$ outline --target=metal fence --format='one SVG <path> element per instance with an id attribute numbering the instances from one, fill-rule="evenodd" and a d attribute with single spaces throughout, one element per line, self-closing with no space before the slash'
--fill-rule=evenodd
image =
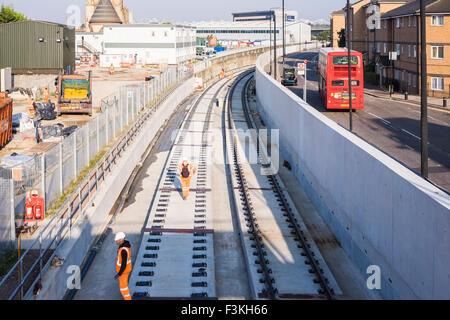
<path id="1" fill-rule="evenodd" d="M 10 205 L 11 201 L 9 201 L 12 196 L 12 189 L 13 191 L 11 171 L 6 169 L 0 168 L 0 229 L 0 251 L 7 249 L 11 247 L 11 243 L 15 236 L 12 232 L 14 229 L 14 213 L 12 210 Z"/>
<path id="2" fill-rule="evenodd" d="M 67 197 L 54 216 L 50 219 L 28 247 L 19 260 L 3 278 L 0 282 L 0 299 L 15 299 L 19 297 L 23 297 L 49 267 L 55 251 L 64 239 L 70 239 L 72 235 L 72 226 L 76 224 L 79 218 L 84 216 L 93 196 L 108 175 L 127 146 L 161 102 L 183 81 L 194 75 L 170 69 L 161 76 L 145 83 L 124 86 L 114 94 L 102 100 L 102 113 L 50 150 L 36 159 L 32 165 L 28 164 L 22 171 L 23 181 L 15 181 L 12 171 L 17 168 L 6 170 L 6 180 L 14 182 L 15 195 L 10 202 L 14 208 L 22 208 L 16 203 L 24 197 L 23 193 L 28 187 L 37 188 L 41 187 L 45 192 L 46 202 L 48 206 L 52 205 L 65 189 L 79 174 L 81 170 L 90 168 L 83 179 Z M 92 168 L 86 165 L 99 156 L 99 152 L 104 148 L 108 150 Z M 20 270 L 21 277 L 17 280 L 14 270 Z M 16 217 L 23 214 L 20 210 L 16 212 Z M 23 265 L 25 260 L 32 263 Z M 15 228 L 10 228 L 11 233 Z M 2 197 L 2 206 L 4 202 Z"/>
<path id="3" fill-rule="evenodd" d="M 25 211 L 25 199 L 28 191 L 35 189 L 41 191 L 44 198 L 46 211 L 55 210 L 65 192 L 72 189 L 80 174 L 83 170 L 87 170 L 92 160 L 98 159 L 107 146 L 119 136 L 136 118 L 145 107 L 153 106 L 171 86 L 187 74 L 174 68 L 169 68 L 162 75 L 144 83 L 123 86 L 118 91 L 103 99 L 101 103 L 101 113 L 44 153 L 36 156 L 27 162 L 13 167 L 1 168 L 0 175 L 0 237 L 1 247 L 11 245 L 15 238 L 14 219 L 17 227 L 22 225 Z"/>

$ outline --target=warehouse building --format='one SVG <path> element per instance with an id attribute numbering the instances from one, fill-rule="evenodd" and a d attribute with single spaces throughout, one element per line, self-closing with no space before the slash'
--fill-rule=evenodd
<path id="1" fill-rule="evenodd" d="M 272 11 L 256 11 L 248 12 L 234 13 L 232 14 L 234 22 L 263 21 L 269 21 L 272 15 L 275 15 L 277 21 L 282 21 L 283 12 L 280 8 Z M 298 12 L 294 10 L 285 10 L 286 21 L 290 22 L 294 22 L 298 20 Z"/>
<path id="2" fill-rule="evenodd" d="M 275 17 L 277 43 L 282 43 L 283 39 L 282 29 L 283 15 L 281 10 L 275 10 L 273 11 L 260 11 L 237 13 L 232 13 L 232 21 L 212 21 L 194 22 L 189 25 L 197 27 L 197 36 L 202 38 L 211 37 L 215 37 L 222 45 L 232 47 L 238 46 L 242 42 L 248 42 L 256 44 L 269 44 L 270 39 L 273 39 L 274 33 L 273 17 Z M 311 41 L 311 26 L 298 21 L 298 13 L 295 11 L 287 10 L 285 13 L 286 19 L 285 23 L 286 29 L 286 44 L 302 43 Z"/>
<path id="3" fill-rule="evenodd" d="M 57 74 L 60 69 L 66 69 L 74 70 L 75 62 L 75 30 L 68 26 L 55 23 L 40 21 L 29 20 L 25 21 L 4 24 L 0 24 L 0 68 L 12 67 L 12 74 Z"/>
<path id="4" fill-rule="evenodd" d="M 119 62 L 133 62 L 137 64 L 182 64 L 196 58 L 196 35 L 195 28 L 189 26 L 166 24 L 116 24 L 114 25 L 105 25 L 103 31 L 103 56 L 101 56 L 101 66 L 107 66 Z"/>
<path id="5" fill-rule="evenodd" d="M 239 42 L 248 42 L 264 44 L 269 44 L 270 39 L 274 37 L 273 23 L 271 29 L 270 24 L 270 20 L 266 21 L 231 22 L 223 21 L 199 22 L 191 24 L 197 28 L 197 36 L 205 38 L 209 36 L 213 36 L 217 38 L 217 41 L 226 46 L 230 45 L 232 46 Z M 286 44 L 302 43 L 311 41 L 311 26 L 301 22 L 286 22 Z M 277 43 L 282 43 L 283 37 L 281 24 L 277 24 L 276 32 L 277 38 Z"/>

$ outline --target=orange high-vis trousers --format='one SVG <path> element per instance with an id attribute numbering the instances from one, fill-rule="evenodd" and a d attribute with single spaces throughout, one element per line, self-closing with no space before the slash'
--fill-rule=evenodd
<path id="1" fill-rule="evenodd" d="M 124 300 L 132 300 L 129 288 L 128 287 L 128 280 L 130 273 L 123 273 L 119 278 L 120 291 L 122 295 Z"/>
<path id="2" fill-rule="evenodd" d="M 47 90 L 44 90 L 43 97 L 45 103 L 48 103 L 49 101 L 49 94 Z"/>
<path id="3" fill-rule="evenodd" d="M 182 194 L 185 199 L 188 197 L 189 193 L 190 184 L 191 180 L 191 176 L 187 178 L 185 178 L 181 177 L 180 180 L 181 180 L 182 188 Z"/>

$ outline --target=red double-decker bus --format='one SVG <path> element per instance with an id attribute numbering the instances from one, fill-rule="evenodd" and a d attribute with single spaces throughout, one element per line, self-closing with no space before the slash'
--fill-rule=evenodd
<path id="1" fill-rule="evenodd" d="M 318 79 L 319 93 L 326 109 L 349 109 L 349 95 L 348 72 L 348 51 L 344 48 L 322 48 L 319 53 L 318 71 L 319 75 Z M 364 79 L 362 53 L 355 51 L 351 51 L 351 69 L 352 91 L 352 109 L 364 109 Z"/>

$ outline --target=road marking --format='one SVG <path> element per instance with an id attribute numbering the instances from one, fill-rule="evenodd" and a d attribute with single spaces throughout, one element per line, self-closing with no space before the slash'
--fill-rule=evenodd
<path id="1" fill-rule="evenodd" d="M 421 138 L 408 131 L 404 129 L 401 129 L 402 131 L 414 137 L 419 140 L 421 140 Z"/>
<path id="2" fill-rule="evenodd" d="M 448 126 L 448 124 L 447 123 L 433 117 L 429 115 L 428 114 L 428 118 L 440 123 L 446 126 Z M 421 114 L 421 112 L 417 110 L 410 108 L 409 110 L 416 113 Z"/>
<path id="3" fill-rule="evenodd" d="M 386 124 L 391 124 L 391 122 L 380 117 L 374 114 L 369 112 L 369 114 L 379 119 L 385 123 Z"/>
<path id="4" fill-rule="evenodd" d="M 420 106 L 414 103 L 403 101 L 387 98 L 377 96 L 371 93 L 364 92 L 364 94 L 368 95 L 375 98 L 384 100 L 389 101 L 394 101 L 399 103 L 413 106 L 421 108 L 420 107 Z M 450 114 L 450 111 L 428 106 L 428 110 L 429 109 L 445 113 Z"/>

